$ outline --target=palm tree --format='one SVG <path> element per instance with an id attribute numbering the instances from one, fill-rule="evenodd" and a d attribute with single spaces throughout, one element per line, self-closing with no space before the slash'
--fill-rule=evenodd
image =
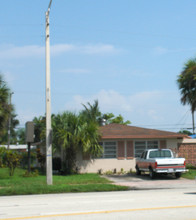
<path id="1" fill-rule="evenodd" d="M 65 112 L 54 116 L 52 124 L 53 128 L 53 145 L 57 150 L 61 152 L 61 159 L 65 160 L 65 165 L 64 163 L 66 173 L 70 173 L 76 169 L 76 155 L 78 151 L 91 154 L 92 155 L 98 155 L 101 151 L 102 147 L 98 143 L 100 136 L 98 131 L 99 129 L 98 124 L 92 121 L 90 122 L 85 120 L 82 114 L 77 115 L 77 114 L 70 112 Z"/>
<path id="2" fill-rule="evenodd" d="M 88 121 L 93 121 L 99 124 L 100 125 L 102 125 L 104 121 L 107 124 L 113 123 L 124 124 L 124 125 L 131 124 L 131 122 L 129 120 L 125 121 L 124 120 L 123 116 L 119 114 L 120 115 L 116 116 L 112 113 L 110 113 L 102 114 L 99 109 L 99 105 L 98 100 L 95 100 L 93 105 L 88 102 L 87 105 L 82 104 L 85 109 L 81 113 L 86 119 Z"/>
<path id="3" fill-rule="evenodd" d="M 186 63 L 185 64 L 183 70 L 179 76 L 178 74 L 178 78 L 177 81 L 179 89 L 181 93 L 181 103 L 184 105 L 188 104 L 191 108 L 192 117 L 193 133 L 195 133 L 195 126 L 194 117 L 194 113 L 196 109 L 196 59 L 191 59 Z"/>
<path id="4" fill-rule="evenodd" d="M 16 117 L 18 116 L 13 112 L 15 112 L 14 107 L 12 104 L 11 109 L 12 107 L 11 112 L 9 116 L 11 120 L 10 129 L 10 144 L 16 144 L 18 140 L 17 139 L 17 131 L 14 129 L 19 125 L 19 121 Z M 7 144 L 8 140 L 8 132 L 4 132 L 6 133 L 2 136 L 1 137 L 1 143 L 3 144 Z M 6 128 L 5 131 L 7 130 Z M 7 126 L 7 123 L 6 124 Z"/>
<path id="5" fill-rule="evenodd" d="M 34 141 L 35 143 L 40 142 L 42 142 L 44 146 L 45 141 L 45 137 L 46 125 L 46 118 L 43 116 L 38 116 L 40 117 L 35 117 L 33 118 L 34 126 L 35 126 L 34 128 L 34 132 L 35 136 Z"/>
<path id="6" fill-rule="evenodd" d="M 10 91 L 5 81 L 4 80 L 2 75 L 0 75 L 0 136 L 3 137 L 1 136 L 5 135 L 7 129 L 6 128 L 9 116 L 10 116 L 12 110 L 12 106 L 8 104 L 8 102 Z"/>
<path id="7" fill-rule="evenodd" d="M 102 115 L 99 109 L 99 105 L 98 100 L 95 100 L 93 105 L 88 102 L 87 105 L 82 104 L 85 109 L 86 110 L 84 110 L 80 113 L 84 115 L 82 116 L 85 116 L 87 120 L 88 120 L 100 123 L 101 121 L 101 115 Z"/>

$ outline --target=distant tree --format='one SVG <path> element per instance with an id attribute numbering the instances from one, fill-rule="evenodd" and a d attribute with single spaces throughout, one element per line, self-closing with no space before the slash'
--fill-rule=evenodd
<path id="1" fill-rule="evenodd" d="M 17 115 L 15 114 L 15 110 L 13 106 L 11 116 L 11 125 L 10 129 L 11 133 L 10 135 L 11 135 L 10 139 L 11 138 L 10 140 L 11 144 L 16 144 L 17 142 L 17 133 L 16 128 L 19 124 L 19 120 L 17 119 Z"/>
<path id="2" fill-rule="evenodd" d="M 183 70 L 179 76 L 178 74 L 178 78 L 177 81 L 179 89 L 181 93 L 181 103 L 184 105 L 188 104 L 191 108 L 192 118 L 193 129 L 193 133 L 195 133 L 195 128 L 194 113 L 196 109 L 196 59 L 191 59 L 186 63 L 185 64 Z"/>
<path id="3" fill-rule="evenodd" d="M 46 144 L 46 117 L 44 116 L 38 116 L 40 117 L 35 117 L 33 118 L 34 126 L 34 143 L 37 143 L 36 152 L 36 154 L 37 160 L 41 167 L 42 172 L 44 172 L 44 167 L 46 160 L 45 150 Z M 54 145 L 52 148 L 53 152 L 54 150 Z"/>
<path id="4" fill-rule="evenodd" d="M 19 124 L 19 120 L 16 117 L 18 116 L 14 113 L 15 111 L 13 105 L 12 107 L 11 114 L 10 118 L 11 116 L 10 132 L 10 144 L 17 144 L 18 141 L 17 136 L 17 132 L 16 128 Z M 8 131 L 7 133 L 8 127 L 8 123 L 7 121 L 7 125 L 5 129 L 7 131 L 3 134 L 5 135 L 2 135 L 1 139 L 1 143 L 3 144 L 7 144 L 8 140 Z"/>
<path id="5" fill-rule="evenodd" d="M 43 116 L 38 116 L 40 117 L 35 117 L 33 118 L 34 126 L 34 132 L 35 136 L 34 141 L 35 143 L 40 142 L 45 143 L 45 139 L 46 125 L 46 118 Z"/>
<path id="6" fill-rule="evenodd" d="M 8 102 L 9 98 L 10 90 L 7 85 L 7 84 L 4 80 L 2 75 L 0 75 L 0 137 L 1 139 L 3 135 L 4 136 L 7 131 L 7 125 L 8 119 L 10 115 L 12 108 L 9 104 Z"/>
<path id="7" fill-rule="evenodd" d="M 106 120 L 106 124 L 116 123 L 118 124 L 122 124 L 127 125 L 132 123 L 128 120 L 126 121 L 125 122 L 123 116 L 119 114 L 119 116 L 114 116 L 114 114 L 112 113 L 107 113 L 109 114 L 105 114 L 101 117 Z"/>
<path id="8" fill-rule="evenodd" d="M 26 144 L 25 137 L 25 128 L 19 128 L 16 132 L 17 140 L 18 144 Z"/>
<path id="9" fill-rule="evenodd" d="M 94 104 L 90 104 L 88 101 L 87 105 L 83 104 L 82 104 L 85 109 L 85 111 L 84 109 L 81 113 L 86 119 L 87 120 L 93 121 L 99 123 L 101 122 L 101 115 L 102 115 L 99 109 L 99 104 L 97 99 L 96 101 L 95 99 Z"/>
<path id="10" fill-rule="evenodd" d="M 92 120 L 96 122 L 101 126 L 105 119 L 106 124 L 116 123 L 121 124 L 127 125 L 132 123 L 128 120 L 126 121 L 125 122 L 123 116 L 119 114 L 120 115 L 116 116 L 112 113 L 110 113 L 102 114 L 100 110 L 99 109 L 99 104 L 97 99 L 96 101 L 95 99 L 94 104 L 90 104 L 88 101 L 87 105 L 82 104 L 85 109 L 81 112 L 85 117 L 86 115 L 86 120 Z"/>
<path id="11" fill-rule="evenodd" d="M 14 107 L 11 103 L 10 105 L 10 100 L 11 92 L 1 74 L 0 76 L 0 143 L 3 144 L 7 144 L 8 142 L 8 122 L 9 118 L 11 119 L 10 134 L 10 143 L 12 144 L 16 144 L 17 140 L 16 130 L 15 129 L 16 127 L 19 123 L 18 118 L 17 120 Z"/>
<path id="12" fill-rule="evenodd" d="M 192 135 L 193 133 L 187 130 L 182 130 L 177 133 L 188 135 Z"/>

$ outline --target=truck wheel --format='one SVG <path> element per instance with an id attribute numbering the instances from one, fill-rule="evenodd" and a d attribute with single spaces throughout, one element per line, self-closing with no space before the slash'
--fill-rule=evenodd
<path id="1" fill-rule="evenodd" d="M 136 175 L 141 175 L 141 171 L 139 169 L 137 165 L 136 167 Z"/>
<path id="2" fill-rule="evenodd" d="M 149 170 L 149 172 L 150 178 L 153 179 L 155 178 L 155 173 L 151 167 Z"/>
<path id="3" fill-rule="evenodd" d="M 175 176 L 177 179 L 181 177 L 181 173 L 180 172 L 176 172 L 178 173 L 175 173 Z"/>

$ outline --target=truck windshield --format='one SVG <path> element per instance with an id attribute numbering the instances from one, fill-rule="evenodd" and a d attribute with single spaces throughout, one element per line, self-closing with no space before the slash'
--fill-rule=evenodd
<path id="1" fill-rule="evenodd" d="M 158 150 L 156 151 L 150 151 L 149 156 L 149 158 L 159 158 L 168 157 L 172 157 L 171 152 L 168 150 Z"/>

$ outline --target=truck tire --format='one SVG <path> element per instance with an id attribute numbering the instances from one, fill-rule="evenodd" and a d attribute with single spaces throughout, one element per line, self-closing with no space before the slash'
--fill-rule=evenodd
<path id="1" fill-rule="evenodd" d="M 177 179 L 181 177 L 181 173 L 180 172 L 176 172 L 178 173 L 175 173 L 175 176 Z"/>
<path id="2" fill-rule="evenodd" d="M 149 174 L 151 179 L 154 179 L 155 177 L 155 173 L 152 168 L 149 168 Z"/>
<path id="3" fill-rule="evenodd" d="M 136 175 L 141 175 L 141 171 L 140 171 L 138 166 L 136 166 Z"/>

